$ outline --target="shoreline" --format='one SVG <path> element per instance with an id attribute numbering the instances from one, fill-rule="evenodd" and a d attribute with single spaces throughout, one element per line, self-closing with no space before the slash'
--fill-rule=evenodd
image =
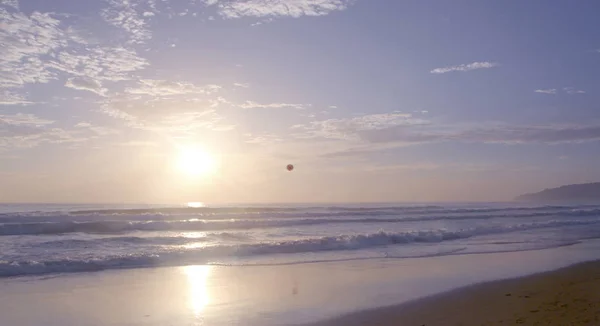
<path id="1" fill-rule="evenodd" d="M 445 257 L 469 256 L 524 253 L 544 251 L 557 249 L 574 246 L 582 243 L 582 240 L 577 242 L 567 243 L 545 248 L 537 248 L 518 250 L 497 251 L 489 252 L 476 252 L 440 254 L 435 254 L 420 256 L 396 257 L 365 257 L 338 259 L 329 259 L 278 263 L 262 263 L 240 264 L 203 262 L 201 263 L 149 265 L 111 266 L 105 268 L 99 267 L 95 269 L 86 269 L 70 271 L 31 273 L 18 274 L 5 276 L 0 274 L 0 281 L 7 280 L 30 279 L 42 279 L 60 277 L 83 275 L 90 273 L 98 273 L 116 271 L 139 270 L 162 268 L 183 268 L 189 266 L 195 266 L 199 265 L 215 267 L 225 267 L 246 268 L 267 267 L 278 268 L 276 267 L 298 266 L 331 264 L 361 262 L 378 262 L 385 261 L 392 264 L 407 259 L 412 260 L 427 259 Z M 591 240 L 591 241 L 598 240 L 600 243 L 600 238 Z M 559 269 L 569 267 L 570 265 Z M 549 271 L 538 272 L 545 273 Z M 496 282 L 494 280 L 488 282 Z"/>
<path id="2" fill-rule="evenodd" d="M 466 293 L 465 289 L 477 289 L 490 282 L 547 274 L 541 273 L 600 259 L 600 239 L 572 246 L 543 250 L 475 255 L 456 255 L 411 259 L 390 260 L 386 259 L 271 266 L 226 266 L 194 265 L 174 267 L 112 270 L 99 272 L 63 274 L 64 277 L 0 278 L 0 324 L 29 326 L 46 325 L 88 325 L 90 320 L 103 325 L 219 325 L 278 326 L 283 325 L 459 325 L 446 322 L 448 313 L 479 311 L 470 302 L 446 311 L 436 300 L 455 293 Z M 398 311 L 410 312 L 411 308 L 416 319 L 404 322 L 398 319 Z M 429 322 L 417 314 L 427 312 L 425 317 L 438 316 L 445 319 L 443 323 Z M 510 295 L 516 299 L 520 294 L 515 292 Z M 471 296 L 460 295 L 463 301 Z M 408 317 L 405 312 L 399 317 Z M 484 295 L 486 299 L 495 295 Z"/>
<path id="3" fill-rule="evenodd" d="M 512 325 L 516 324 L 533 325 L 600 325 L 600 259 L 576 264 L 554 270 L 537 273 L 520 277 L 481 282 L 399 304 L 354 312 L 314 323 L 305 324 L 309 326 L 399 325 L 419 325 L 436 326 L 459 325 L 463 326 L 478 325 Z"/>

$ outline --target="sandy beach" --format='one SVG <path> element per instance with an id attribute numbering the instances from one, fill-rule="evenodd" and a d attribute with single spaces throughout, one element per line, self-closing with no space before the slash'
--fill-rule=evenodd
<path id="1" fill-rule="evenodd" d="M 442 325 L 448 326 L 455 325 L 467 326 L 474 325 L 600 325 L 600 260 L 576 265 L 558 270 L 515 279 L 478 284 L 394 307 L 383 308 L 361 313 L 352 314 L 339 318 L 316 324 L 322 326 L 347 325 L 425 325 L 429 326 Z"/>
<path id="2" fill-rule="evenodd" d="M 598 259 L 600 241 L 591 241 L 577 245 L 545 250 L 477 255 L 462 255 L 412 259 L 386 259 L 271 266 L 213 266 L 205 265 L 115 270 L 87 273 L 60 274 L 45 276 L 6 278 L 0 280 L 0 325 L 38 326 L 95 325 L 161 326 L 166 325 L 242 325 L 246 326 L 323 325 L 510 325 L 521 323 L 528 325 L 595 325 L 599 295 L 600 263 L 576 264 Z M 527 278 L 472 286 L 496 280 L 514 279 L 523 276 Z M 575 267 L 545 274 L 534 274 L 575 265 Z"/>

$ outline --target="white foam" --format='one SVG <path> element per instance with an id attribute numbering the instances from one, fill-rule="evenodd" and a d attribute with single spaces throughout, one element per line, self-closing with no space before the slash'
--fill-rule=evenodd
<path id="1" fill-rule="evenodd" d="M 164 266 L 186 264 L 200 264 L 231 257 L 243 257 L 260 256 L 276 254 L 291 254 L 359 250 L 388 246 L 405 245 L 416 243 L 436 243 L 447 242 L 479 236 L 549 228 L 576 226 L 586 226 L 600 223 L 600 219 L 567 221 L 555 220 L 536 223 L 526 223 L 510 225 L 484 226 L 452 231 L 443 229 L 408 232 L 388 232 L 382 231 L 373 233 L 318 237 L 298 240 L 219 245 L 215 244 L 187 250 L 177 247 L 162 247 L 158 250 L 132 254 L 99 256 L 93 259 L 79 258 L 51 259 L 23 260 L 16 259 L 0 261 L 0 277 L 54 273 L 62 273 L 91 271 L 120 268 L 131 268 L 153 266 Z M 129 242 L 144 241 L 151 244 L 152 239 L 145 240 L 135 237 L 118 237 L 104 240 L 105 241 L 125 241 Z M 161 241 L 156 245 L 165 245 L 164 241 L 175 243 L 183 239 L 166 240 L 163 236 L 155 241 Z M 91 243 L 84 241 L 78 243 L 84 245 Z"/>

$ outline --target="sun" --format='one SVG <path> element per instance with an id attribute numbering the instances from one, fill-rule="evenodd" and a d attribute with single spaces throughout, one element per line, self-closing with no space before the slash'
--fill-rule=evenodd
<path id="1" fill-rule="evenodd" d="M 187 176 L 194 177 L 207 177 L 216 174 L 218 167 L 218 163 L 216 158 L 208 152 L 198 147 L 186 147 L 180 148 L 177 160 L 177 167 L 179 171 Z"/>

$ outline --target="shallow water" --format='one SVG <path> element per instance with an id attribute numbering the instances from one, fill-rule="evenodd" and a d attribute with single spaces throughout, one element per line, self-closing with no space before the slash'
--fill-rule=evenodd
<path id="1" fill-rule="evenodd" d="M 48 325 L 52 326 L 77 325 L 243 325 L 248 326 L 301 325 L 365 309 L 394 305 L 421 297 L 484 281 L 515 277 L 558 268 L 579 262 L 600 258 L 600 240 L 589 240 L 575 245 L 549 249 L 487 254 L 459 255 L 405 259 L 365 259 L 352 261 L 263 266 L 215 266 L 207 265 L 102 271 L 95 273 L 58 274 L 0 279 L 0 324 L 27 326 Z"/>

